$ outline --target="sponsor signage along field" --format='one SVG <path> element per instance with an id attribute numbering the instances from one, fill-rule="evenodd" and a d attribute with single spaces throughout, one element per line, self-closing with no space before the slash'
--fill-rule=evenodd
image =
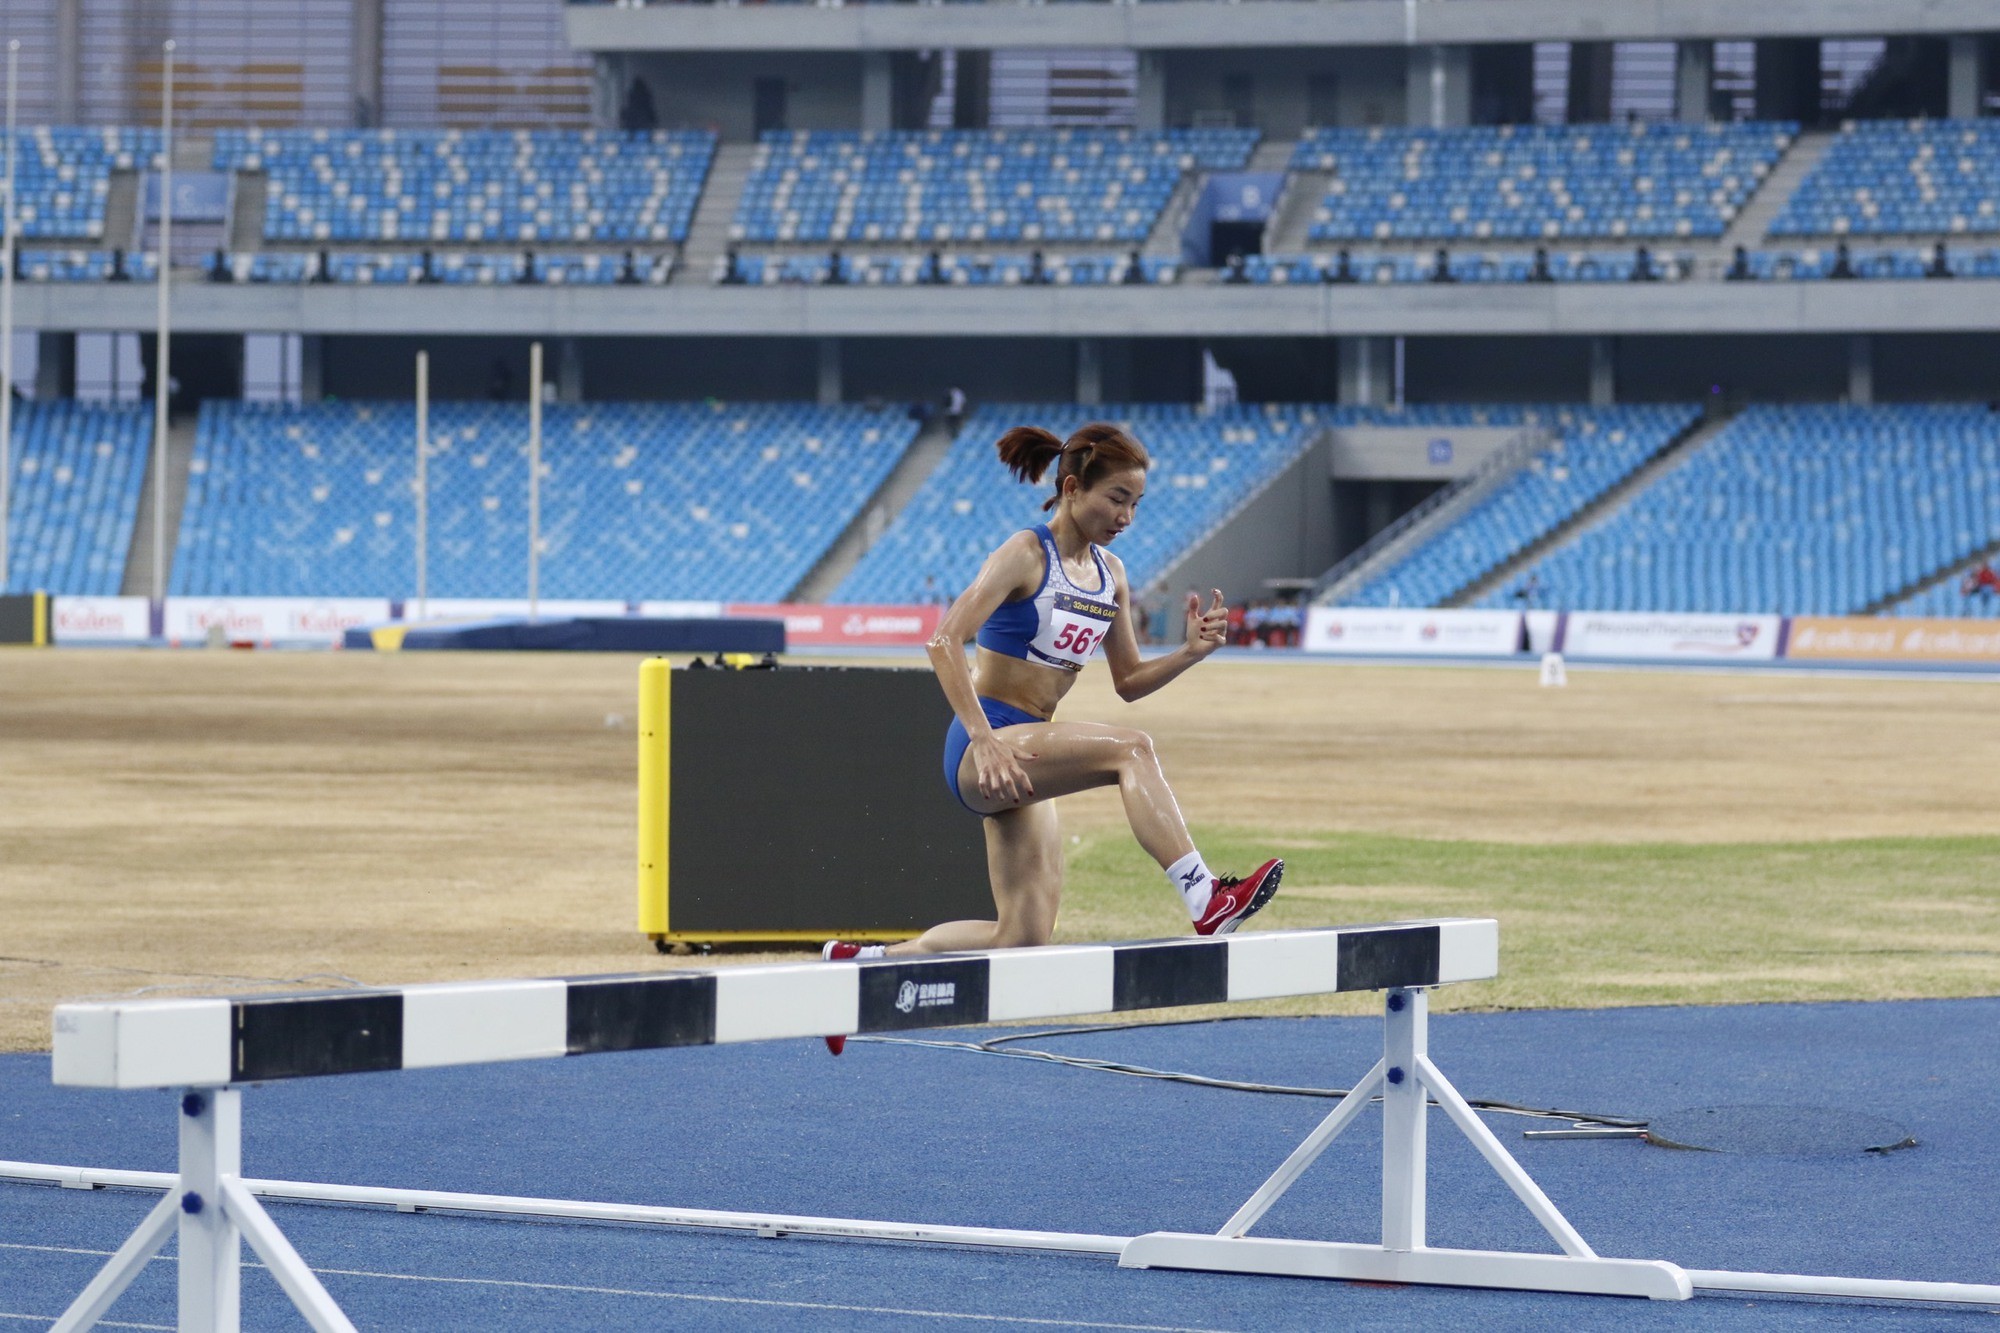
<path id="1" fill-rule="evenodd" d="M 141 642 L 149 638 L 149 600 L 143 597 L 83 597 L 59 596 L 53 599 L 51 635 L 56 643 L 88 643 Z"/>
<path id="2" fill-rule="evenodd" d="M 944 607 L 917 605 L 755 604 L 730 603 L 725 609 L 731 617 L 782 618 L 786 626 L 787 643 L 790 648 L 825 646 L 921 646 L 934 635 Z"/>
<path id="3" fill-rule="evenodd" d="M 165 636 L 171 643 L 205 639 L 217 625 L 231 642 L 314 642 L 331 644 L 340 642 L 346 629 L 389 620 L 390 606 L 388 599 L 230 598 L 169 597 L 165 609 Z"/>
<path id="4" fill-rule="evenodd" d="M 1795 617 L 1792 622 L 1785 656 L 1794 659 L 2000 663 L 2000 620 L 1845 617 Z"/>
<path id="5" fill-rule="evenodd" d="M 529 617 L 531 603 L 526 599 L 476 599 L 431 597 L 421 604 L 424 619 L 464 621 L 525 618 Z M 532 605 L 537 618 L 597 617 L 626 615 L 629 608 L 626 602 L 615 600 L 541 599 Z M 421 605 L 413 598 L 403 602 L 404 618 L 415 621 Z"/>
<path id="6" fill-rule="evenodd" d="M 1519 649 L 1522 621 L 1520 612 L 1471 610 L 1313 607 L 1308 613 L 1304 647 L 1309 651 L 1343 654 L 1510 656 Z"/>
<path id="7" fill-rule="evenodd" d="M 1560 649 L 1568 656 L 1580 658 L 1686 658 L 1720 660 L 1773 660 L 1777 655 L 1781 617 L 1774 615 L 1738 615 L 1622 612 L 1569 612 Z"/>

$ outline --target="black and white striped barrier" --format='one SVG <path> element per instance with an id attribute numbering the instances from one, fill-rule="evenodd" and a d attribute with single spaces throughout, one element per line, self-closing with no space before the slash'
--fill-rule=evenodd
<path id="1" fill-rule="evenodd" d="M 328 993 L 60 1005 L 55 1014 L 54 1079 L 65 1086 L 181 1089 L 179 1172 L 147 1173 L 0 1162 L 0 1178 L 163 1189 L 166 1194 L 54 1326 L 58 1333 L 90 1328 L 178 1227 L 180 1329 L 238 1329 L 241 1244 L 247 1239 L 314 1329 L 351 1331 L 352 1325 L 257 1201 L 261 1197 L 838 1236 L 1115 1254 L 1122 1265 L 1686 1299 L 1695 1287 L 2000 1303 L 2000 1288 L 1685 1271 L 1669 1263 L 1597 1257 L 1427 1056 L 1427 988 L 1498 974 L 1498 923 L 1475 918 L 1102 945 L 1064 946 L 930 957 L 528 981 L 476 982 Z M 242 1179 L 240 1084 L 274 1079 L 1116 1012 L 1321 993 L 1386 990 L 1384 1057 L 1216 1235 L 1161 1233 L 1124 1237 L 774 1215 Z M 1554 1238 L 1563 1255 L 1436 1249 L 1425 1245 L 1426 1102 L 1434 1099 Z M 1369 1245 L 1247 1237 L 1246 1233 L 1323 1150 L 1379 1096 L 1384 1112 L 1382 1243 Z"/>

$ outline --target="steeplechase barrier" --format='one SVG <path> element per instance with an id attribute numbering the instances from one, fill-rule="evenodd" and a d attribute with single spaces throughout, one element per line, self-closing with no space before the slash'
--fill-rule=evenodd
<path id="1" fill-rule="evenodd" d="M 59 1086 L 180 1090 L 178 1172 L 146 1173 L 0 1161 L 0 1178 L 164 1190 L 164 1196 L 53 1326 L 58 1333 L 92 1328 L 173 1232 L 179 1233 L 179 1328 L 207 1333 L 239 1329 L 241 1250 L 247 1240 L 312 1327 L 330 1333 L 354 1327 L 259 1202 L 259 1197 L 695 1227 L 1116 1255 L 1121 1266 L 1683 1299 L 1698 1289 L 2000 1304 L 2000 1286 L 1685 1270 L 1669 1262 L 1597 1256 L 1428 1056 L 1428 989 L 1498 975 L 1498 923 L 1484 919 L 1448 919 L 1114 944 L 1060 946 L 863 962 L 789 964 L 546 980 L 453 983 L 341 992 L 64 1004 L 55 1011 L 53 1078 Z M 1383 1056 L 1215 1235 L 1159 1232 L 1130 1237 L 698 1210 L 242 1178 L 242 1085 L 271 1080 L 760 1040 L 810 1038 L 1359 991 L 1385 991 Z M 1562 1254 L 1434 1248 L 1426 1244 L 1427 1108 L 1435 1102 L 1554 1239 Z M 1384 1115 L 1380 1244 L 1254 1237 L 1246 1233 L 1344 1130 L 1378 1099 Z"/>

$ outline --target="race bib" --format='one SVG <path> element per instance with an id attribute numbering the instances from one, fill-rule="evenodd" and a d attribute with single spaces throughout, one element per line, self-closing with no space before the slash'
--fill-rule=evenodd
<path id="1" fill-rule="evenodd" d="M 1054 594 L 1051 613 L 1031 647 L 1043 660 L 1070 670 L 1081 670 L 1098 648 L 1116 613 L 1116 603 L 1104 602 L 1059 591 Z"/>

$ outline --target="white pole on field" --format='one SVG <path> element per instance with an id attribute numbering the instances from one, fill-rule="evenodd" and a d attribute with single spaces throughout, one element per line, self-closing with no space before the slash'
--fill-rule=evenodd
<path id="1" fill-rule="evenodd" d="M 169 290 L 172 196 L 172 122 L 175 42 L 170 39 L 163 43 L 164 71 L 162 110 L 162 141 L 159 202 L 161 215 L 158 244 L 154 472 L 153 597 L 157 605 L 164 605 L 167 572 L 166 513 L 168 422 L 168 374 L 170 329 Z"/>
<path id="2" fill-rule="evenodd" d="M 4 239 L 0 239 L 0 264 L 4 264 L 4 274 L 0 274 L 0 593 L 9 587 L 11 570 L 9 561 L 11 488 L 11 404 L 13 393 L 14 290 L 16 145 L 15 130 L 17 60 L 20 43 L 16 38 L 8 43 L 6 102 L 6 133 L 7 141 L 4 222 Z"/>
<path id="3" fill-rule="evenodd" d="M 539 484 L 541 461 L 543 348 L 541 342 L 533 342 L 530 349 L 529 456 L 529 529 L 528 584 L 529 616 L 532 621 L 538 614 L 538 577 L 540 530 Z"/>
<path id="4" fill-rule="evenodd" d="M 415 537 L 415 579 L 417 612 L 416 619 L 421 621 L 427 618 L 427 533 L 428 499 L 427 464 L 428 444 L 428 352 L 420 350 L 416 355 L 416 425 L 415 490 L 416 512 Z"/>

